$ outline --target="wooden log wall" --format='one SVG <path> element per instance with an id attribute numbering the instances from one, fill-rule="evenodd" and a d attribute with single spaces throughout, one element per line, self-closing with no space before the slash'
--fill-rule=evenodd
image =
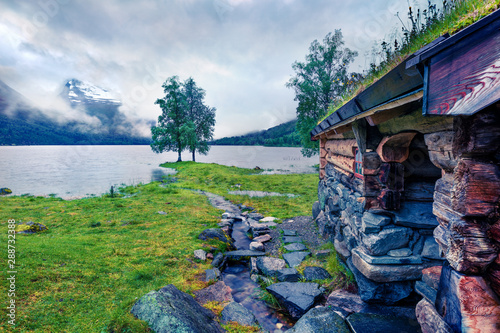
<path id="1" fill-rule="evenodd" d="M 338 140 L 328 140 L 324 139 L 324 145 L 321 149 L 320 156 L 320 170 L 325 168 L 326 163 L 330 163 L 334 165 L 337 170 L 349 176 L 353 176 L 354 170 L 355 156 L 356 140 L 352 139 Z"/>

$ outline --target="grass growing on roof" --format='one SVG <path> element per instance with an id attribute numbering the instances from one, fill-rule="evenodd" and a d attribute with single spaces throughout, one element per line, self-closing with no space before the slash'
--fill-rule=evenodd
<path id="1" fill-rule="evenodd" d="M 308 214 L 316 193 L 317 175 L 254 175 L 255 171 L 214 165 L 188 162 L 168 165 L 178 169 L 178 183 L 154 183 L 123 188 L 120 195 L 112 198 L 108 195 L 68 201 L 62 199 L 27 196 L 0 197 L 0 239 L 4 253 L 7 253 L 7 220 L 14 219 L 18 222 L 32 221 L 47 226 L 48 230 L 37 234 L 16 234 L 16 315 L 17 330 L 24 332 L 149 332 L 147 324 L 134 318 L 129 312 L 136 300 L 149 292 L 171 284 L 188 293 L 207 286 L 198 278 L 210 264 L 193 262 L 193 251 L 209 245 L 223 249 L 223 244 L 198 240 L 199 233 L 206 228 L 215 227 L 220 218 L 221 211 L 212 207 L 205 196 L 183 188 L 207 190 L 268 211 L 277 217 L 291 216 L 296 213 Z M 265 198 L 251 199 L 247 197 L 227 195 L 227 188 L 239 182 L 246 189 L 250 189 L 300 194 L 299 198 Z M 3 319 L 0 323 L 0 331 L 12 331 Z M 0 316 L 6 317 L 6 307 L 2 306 Z M 1 276 L 4 282 L 7 274 L 3 269 Z"/>

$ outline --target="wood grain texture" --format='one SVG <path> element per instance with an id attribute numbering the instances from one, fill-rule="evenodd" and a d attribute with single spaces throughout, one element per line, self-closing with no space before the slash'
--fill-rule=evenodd
<path id="1" fill-rule="evenodd" d="M 458 164 L 454 176 L 454 184 L 452 200 L 453 204 L 451 208 L 467 216 L 484 216 L 496 219 L 499 215 L 500 189 L 500 169 L 498 165 L 472 159 L 462 158 Z"/>
<path id="2" fill-rule="evenodd" d="M 407 132 L 405 133 L 400 133 L 389 137 L 384 137 L 377 148 L 377 152 L 383 162 L 397 162 L 402 163 L 408 158 L 409 154 L 409 147 L 412 141 L 416 134 L 416 132 Z"/>
<path id="3" fill-rule="evenodd" d="M 329 155 L 325 157 L 326 161 L 327 161 L 332 164 L 341 169 L 345 172 L 353 173 L 354 169 L 354 165 L 355 159 L 351 157 L 347 157 L 342 155 L 334 154 L 329 154 Z"/>
<path id="4" fill-rule="evenodd" d="M 329 140 L 325 142 L 325 150 L 330 154 L 334 154 L 341 155 L 349 157 L 353 157 L 355 156 L 354 152 L 354 148 L 357 147 L 356 140 L 352 139 L 348 139 L 350 140 Z"/>
<path id="5" fill-rule="evenodd" d="M 426 113 L 438 115 L 469 115 L 479 111 L 500 99 L 500 31 L 492 26 L 475 33 L 433 57 L 430 61 Z"/>

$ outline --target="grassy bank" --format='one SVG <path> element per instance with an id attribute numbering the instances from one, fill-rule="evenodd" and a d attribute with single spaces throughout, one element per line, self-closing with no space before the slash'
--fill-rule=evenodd
<path id="1" fill-rule="evenodd" d="M 196 238 L 203 229 L 216 226 L 222 212 L 210 206 L 206 197 L 186 189 L 200 189 L 223 195 L 235 202 L 251 205 L 263 213 L 282 218 L 309 214 L 316 193 L 317 175 L 256 175 L 255 171 L 208 164 L 198 164 L 188 162 L 164 165 L 178 169 L 177 182 L 154 183 L 121 189 L 124 196 L 112 198 L 108 196 L 67 201 L 61 199 L 25 196 L 0 198 L 0 237 L 3 256 L 7 254 L 7 220 L 13 219 L 24 222 L 32 221 L 46 225 L 49 229 L 43 233 L 30 235 L 16 234 L 16 278 L 17 332 L 147 332 L 147 325 L 128 313 L 136 300 L 150 291 L 172 283 L 185 292 L 190 292 L 207 286 L 199 277 L 209 265 L 193 262 L 193 251 L 203 247 L 223 245 L 201 241 Z M 227 195 L 227 190 L 233 190 L 238 183 L 240 189 L 271 191 L 301 195 L 295 198 L 277 197 L 251 199 L 247 197 Z M 0 316 L 6 318 L 6 292 L 2 292 Z M 0 331 L 12 331 L 3 318 L 0 322 Z M 6 268 L 2 272 L 2 286 L 6 286 Z"/>

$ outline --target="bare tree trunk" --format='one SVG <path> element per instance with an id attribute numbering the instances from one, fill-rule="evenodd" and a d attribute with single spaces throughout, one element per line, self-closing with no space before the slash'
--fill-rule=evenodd
<path id="1" fill-rule="evenodd" d="M 179 149 L 178 154 L 178 158 L 177 162 L 182 162 L 181 156 L 181 152 Z"/>
<path id="2" fill-rule="evenodd" d="M 192 161 L 195 162 L 195 150 L 192 150 Z"/>

